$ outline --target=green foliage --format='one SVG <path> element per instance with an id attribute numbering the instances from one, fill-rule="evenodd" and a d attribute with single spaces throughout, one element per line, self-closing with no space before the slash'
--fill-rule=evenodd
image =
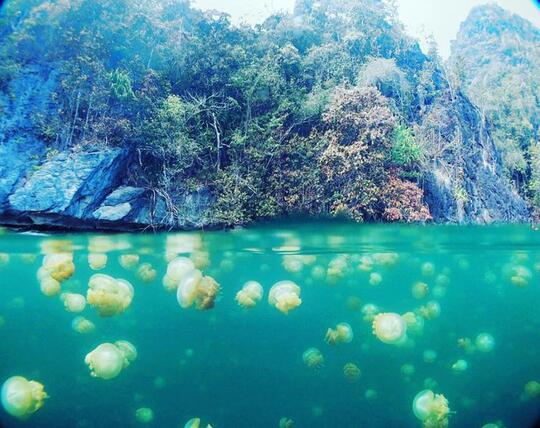
<path id="1" fill-rule="evenodd" d="M 62 150 L 76 146 L 121 147 L 134 154 L 130 180 L 170 196 L 171 205 L 183 191 L 204 188 L 211 190 L 215 203 L 212 216 L 219 223 L 234 225 L 262 218 L 296 213 L 323 214 L 343 212 L 359 220 L 390 219 L 401 221 L 424 219 L 422 197 L 415 183 L 401 180 L 415 168 L 421 155 L 407 126 L 416 108 L 417 71 L 423 64 L 409 64 L 408 57 L 424 58 L 415 43 L 403 33 L 390 2 L 378 0 L 297 3 L 296 15 L 277 14 L 255 28 L 233 26 L 226 14 L 199 11 L 184 0 L 138 2 L 134 0 L 99 0 L 71 2 L 12 0 L 16 7 L 8 9 L 9 19 L 0 19 L 0 36 L 6 36 L 0 52 L 0 90 L 8 90 L 21 69 L 38 64 L 43 75 L 53 68 L 57 73 L 58 84 L 51 98 L 52 114 L 34 115 L 34 133 Z M 405 124 L 394 133 L 396 122 Z M 406 196 L 398 197 L 401 188 Z"/>
<path id="2" fill-rule="evenodd" d="M 411 171 L 418 167 L 423 158 L 423 153 L 421 148 L 415 139 L 412 130 L 404 125 L 400 124 L 395 128 L 393 140 L 391 155 L 392 162 L 398 166 L 403 168 L 406 170 Z"/>
<path id="3" fill-rule="evenodd" d="M 132 99 L 136 98 L 132 88 L 131 78 L 130 80 L 128 73 L 119 69 L 115 69 L 109 76 L 110 85 L 112 92 L 117 99 L 121 100 Z"/>

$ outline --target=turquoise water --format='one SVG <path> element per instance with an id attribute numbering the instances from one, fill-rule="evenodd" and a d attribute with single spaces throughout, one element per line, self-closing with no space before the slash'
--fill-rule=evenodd
<path id="1" fill-rule="evenodd" d="M 426 388 L 443 395 L 449 403 L 448 427 L 481 427 L 489 422 L 508 427 L 529 427 L 540 415 L 540 392 L 531 381 L 540 381 L 540 233 L 527 226 L 469 227 L 424 227 L 315 223 L 268 226 L 224 232 L 144 235 L 24 235 L 5 232 L 0 239 L 0 383 L 15 375 L 40 382 L 49 396 L 42 407 L 23 422 L 0 410 L 0 426 L 65 427 L 181 427 L 195 416 L 217 428 L 278 427 L 281 418 L 290 418 L 296 427 L 420 427 L 423 423 L 412 413 L 414 395 Z M 36 275 L 47 253 L 73 253 L 74 274 L 60 284 L 62 291 L 87 295 L 89 278 L 97 273 L 125 279 L 133 285 L 134 297 L 124 312 L 104 318 L 89 303 L 80 314 L 67 312 L 59 296 L 47 297 L 42 292 Z M 212 309 L 181 308 L 174 292 L 167 291 L 161 283 L 169 261 L 176 256 L 191 257 L 203 274 L 213 277 L 221 288 Z M 92 378 L 84 357 L 101 343 L 127 340 L 135 346 L 139 355 L 113 379 Z M 398 344 L 385 344 L 374 335 L 366 304 L 376 305 L 380 313 L 417 313 L 417 328 L 408 327 L 405 340 Z M 300 287 L 301 304 L 286 315 L 268 303 L 268 293 L 274 282 L 292 280 Z M 252 309 L 241 308 L 234 297 L 249 279 L 262 283 L 265 297 Z M 355 336 L 349 343 L 327 344 L 324 334 L 342 321 L 350 325 Z M 304 350 L 317 347 L 325 361 L 319 368 L 308 367 L 303 360 Z M 101 271 L 93 271 L 88 264 L 88 252 L 107 253 L 107 264 Z M 95 324 L 95 331 L 84 334 L 74 331 L 71 320 L 81 315 Z M 157 273 L 155 280 L 145 284 L 136 271 L 144 263 L 150 263 Z M 121 267 L 118 256 L 133 253 L 140 257 L 135 266 Z M 137 408 L 152 408 L 153 420 L 145 424 L 136 418 Z M 495 341 L 492 350 L 483 342 L 475 346 L 475 338 L 485 332 Z M 357 377 L 344 375 L 344 366 L 352 362 L 362 373 Z M 466 361 L 467 370 L 457 371 L 452 365 L 461 359 Z"/>

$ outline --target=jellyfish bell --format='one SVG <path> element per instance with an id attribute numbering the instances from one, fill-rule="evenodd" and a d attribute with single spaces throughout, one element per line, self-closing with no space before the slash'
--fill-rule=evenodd
<path id="1" fill-rule="evenodd" d="M 82 334 L 87 334 L 93 332 L 95 329 L 95 324 L 91 321 L 81 316 L 77 316 L 79 317 L 74 318 L 71 325 L 72 325 L 72 329 L 76 332 Z"/>
<path id="2" fill-rule="evenodd" d="M 147 407 L 140 407 L 142 408 L 138 408 L 135 412 L 135 416 L 136 420 L 140 423 L 146 423 L 144 424 L 151 423 L 154 419 L 154 413 L 152 409 Z"/>
<path id="3" fill-rule="evenodd" d="M 69 312 L 74 313 L 80 313 L 85 309 L 86 305 L 86 300 L 84 296 L 80 294 L 74 293 L 62 293 L 60 297 L 64 304 L 65 309 Z"/>
<path id="4" fill-rule="evenodd" d="M 236 295 L 235 299 L 239 305 L 245 308 L 251 308 L 255 306 L 262 299 L 263 293 L 263 288 L 261 284 L 255 281 L 248 281 Z"/>
<path id="5" fill-rule="evenodd" d="M 302 358 L 305 365 L 311 369 L 321 369 L 324 365 L 324 358 L 321 352 L 316 348 L 313 347 L 309 348 L 303 353 Z"/>
<path id="6" fill-rule="evenodd" d="M 134 291 L 132 285 L 127 281 L 120 279 L 116 279 L 107 275 L 101 274 L 93 274 L 89 281 L 87 295 L 87 302 L 98 310 L 99 315 L 103 317 L 110 317 L 124 312 L 129 306 L 133 298 Z"/>
<path id="7" fill-rule="evenodd" d="M 454 372 L 459 373 L 466 371 L 468 368 L 468 363 L 466 360 L 462 359 L 458 359 L 455 363 L 453 363 L 451 367 Z"/>
<path id="8" fill-rule="evenodd" d="M 40 289 L 43 294 L 48 297 L 53 297 L 59 294 L 61 290 L 61 287 L 60 282 L 49 276 L 40 281 Z"/>
<path id="9" fill-rule="evenodd" d="M 328 329 L 325 337 L 325 341 L 329 344 L 350 343 L 354 336 L 352 328 L 348 323 L 342 323 L 337 324 L 336 329 Z"/>
<path id="10" fill-rule="evenodd" d="M 448 416 L 450 412 L 447 399 L 441 394 L 435 394 L 432 390 L 426 389 L 421 391 L 414 397 L 412 407 L 413 412 L 416 417 L 423 422 L 423 426 L 427 428 L 446 427 L 448 424 Z"/>
<path id="11" fill-rule="evenodd" d="M 91 376 L 101 378 L 107 380 L 117 377 L 124 367 L 125 361 L 124 353 L 116 346 L 110 343 L 101 344 L 85 356 L 85 362 L 89 367 L 91 372 Z"/>
<path id="12" fill-rule="evenodd" d="M 395 313 L 380 313 L 374 317 L 372 326 L 374 335 L 382 342 L 388 344 L 401 345 L 405 343 L 407 339 L 407 324 L 399 314 Z"/>
<path id="13" fill-rule="evenodd" d="M 136 274 L 138 279 L 144 283 L 150 283 L 154 281 L 157 275 L 157 271 L 154 269 L 150 263 L 144 263 L 140 265 L 140 266 L 137 270 Z"/>
<path id="14" fill-rule="evenodd" d="M 427 284 L 423 282 L 417 282 L 415 283 L 414 283 L 411 290 L 412 296 L 416 299 L 422 299 L 426 297 L 429 291 L 429 288 Z"/>
<path id="15" fill-rule="evenodd" d="M 369 278 L 369 284 L 373 286 L 377 286 L 381 284 L 383 280 L 383 278 L 381 274 L 377 272 L 371 272 Z"/>
<path id="16" fill-rule="evenodd" d="M 302 301 L 300 298 L 301 289 L 298 285 L 291 281 L 286 280 L 284 281 L 279 281 L 272 286 L 269 292 L 268 301 L 270 305 L 275 307 L 280 311 L 286 314 L 301 305 Z"/>
<path id="17" fill-rule="evenodd" d="M 130 270 L 135 268 L 135 267 L 139 262 L 140 258 L 138 254 L 124 254 L 119 256 L 119 263 L 121 267 L 127 270 Z"/>
<path id="18" fill-rule="evenodd" d="M 495 340 L 493 336 L 491 334 L 487 333 L 481 333 L 476 337 L 475 341 L 476 349 L 480 351 L 481 352 L 491 352 L 495 346 Z"/>
<path id="19" fill-rule="evenodd" d="M 405 322 L 407 326 L 407 332 L 408 332 L 414 335 L 420 335 L 423 333 L 425 322 L 424 318 L 412 312 L 407 312 L 401 316 Z"/>
<path id="20" fill-rule="evenodd" d="M 107 254 L 103 253 L 100 253 L 90 252 L 87 257 L 89 266 L 92 270 L 100 270 L 104 268 L 107 264 L 108 258 Z"/>
<path id="21" fill-rule="evenodd" d="M 196 269 L 194 262 L 190 258 L 184 257 L 177 257 L 168 263 L 166 274 L 171 280 L 171 281 L 175 281 L 177 285 L 180 283 L 187 274 Z"/>
<path id="22" fill-rule="evenodd" d="M 202 428 L 201 421 L 201 419 L 199 418 L 191 418 L 184 426 L 184 428 Z M 207 424 L 206 428 L 211 428 L 213 427 L 209 424 Z"/>
<path id="23" fill-rule="evenodd" d="M 350 362 L 344 365 L 343 370 L 344 375 L 347 380 L 351 383 L 355 383 L 360 379 L 361 375 L 361 371 L 359 367 L 355 364 Z"/>
<path id="24" fill-rule="evenodd" d="M 363 316 L 363 321 L 370 323 L 372 323 L 375 317 L 380 311 L 379 306 L 378 308 L 375 304 L 369 303 L 367 303 L 362 306 L 361 311 L 361 312 Z"/>
<path id="25" fill-rule="evenodd" d="M 43 406 L 44 400 L 48 397 L 41 383 L 31 380 L 30 381 L 21 376 L 13 376 L 6 380 L 2 386 L 1 391 L 1 403 L 7 413 L 19 419 L 24 420 L 28 418 Z"/>
<path id="26" fill-rule="evenodd" d="M 279 421 L 279 428 L 293 428 L 294 426 L 294 421 L 291 419 L 287 417 L 281 417 Z"/>
<path id="27" fill-rule="evenodd" d="M 221 288 L 217 282 L 210 276 L 203 276 L 201 272 L 197 269 L 195 269 L 186 274 L 178 286 L 177 293 L 177 301 L 182 308 L 188 308 L 194 305 L 197 309 L 202 310 L 211 309 L 214 305 L 218 294 Z"/>
<path id="28" fill-rule="evenodd" d="M 73 253 L 54 253 L 52 254 L 47 254 L 44 258 L 42 264 L 43 268 L 50 273 L 51 277 L 60 282 L 62 282 L 70 278 L 73 274 L 75 270 L 75 266 L 73 262 Z"/>

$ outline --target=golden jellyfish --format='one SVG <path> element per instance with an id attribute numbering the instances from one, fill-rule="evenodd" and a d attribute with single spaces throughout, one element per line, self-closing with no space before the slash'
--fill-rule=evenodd
<path id="1" fill-rule="evenodd" d="M 332 345 L 342 343 L 350 343 L 354 337 L 352 327 L 347 323 L 339 323 L 336 327 L 336 329 L 329 328 L 325 336 L 325 340 L 328 344 Z"/>
<path id="2" fill-rule="evenodd" d="M 272 286 L 269 292 L 268 301 L 270 305 L 275 307 L 280 311 L 286 314 L 293 309 L 294 309 L 301 305 L 302 301 L 300 298 L 301 289 L 298 285 L 291 281 L 286 280 L 284 281 L 279 281 Z"/>
<path id="3" fill-rule="evenodd" d="M 198 310 L 204 310 L 213 308 L 218 294 L 221 288 L 217 282 L 210 276 L 203 276 L 200 270 L 195 269 L 186 274 L 180 283 L 177 290 L 177 301 L 182 308 L 188 308 L 194 305 Z"/>
<path id="4" fill-rule="evenodd" d="M 49 273 L 51 277 L 60 282 L 62 282 L 68 279 L 73 275 L 75 270 L 75 266 L 73 262 L 73 253 L 55 253 L 53 254 L 49 254 L 45 256 L 42 263 L 42 267 Z"/>
<path id="5" fill-rule="evenodd" d="M 303 270 L 304 266 L 304 262 L 301 255 L 290 254 L 288 255 L 284 255 L 282 261 L 282 265 L 285 270 L 290 273 L 299 273 Z"/>
<path id="6" fill-rule="evenodd" d="M 85 309 L 86 305 L 86 300 L 84 296 L 80 294 L 74 293 L 62 293 L 60 298 L 64 304 L 65 309 L 69 312 L 74 313 L 80 313 Z"/>
<path id="7" fill-rule="evenodd" d="M 365 272 L 371 271 L 373 268 L 373 259 L 369 256 L 363 256 L 360 258 L 360 262 L 358 266 L 358 270 Z"/>
<path id="8" fill-rule="evenodd" d="M 116 279 L 104 274 L 94 274 L 89 281 L 87 295 L 87 300 L 89 304 L 97 309 L 100 316 L 107 317 L 122 313 L 129 307 L 133 298 L 134 292 L 132 285 L 127 281 L 120 279 Z"/>
<path id="9" fill-rule="evenodd" d="M 85 362 L 89 367 L 91 372 L 91 376 L 101 378 L 107 380 L 117 377 L 124 367 L 125 361 L 124 353 L 116 346 L 110 343 L 103 343 L 86 355 Z"/>
<path id="10" fill-rule="evenodd" d="M 401 316 L 407 325 L 407 329 L 408 333 L 415 335 L 422 335 L 425 323 L 424 318 L 412 312 L 407 312 Z"/>
<path id="11" fill-rule="evenodd" d="M 476 349 L 484 353 L 491 352 L 495 346 L 495 340 L 493 336 L 491 334 L 487 333 L 480 333 L 475 339 L 475 343 Z"/>
<path id="12" fill-rule="evenodd" d="M 421 272 L 423 276 L 430 276 L 434 275 L 435 271 L 435 265 L 432 263 L 430 262 L 426 262 L 422 264 L 421 268 Z"/>
<path id="13" fill-rule="evenodd" d="M 140 407 L 142 408 L 138 408 L 135 412 L 135 417 L 138 422 L 141 423 L 145 424 L 150 423 L 154 420 L 154 413 L 152 409 L 147 407 Z"/>
<path id="14" fill-rule="evenodd" d="M 361 312 L 363 316 L 363 321 L 367 322 L 368 323 L 372 323 L 376 315 L 380 312 L 380 308 L 375 305 L 376 304 L 367 303 L 361 307 Z"/>
<path id="15" fill-rule="evenodd" d="M 200 418 L 191 418 L 184 426 L 184 428 L 202 428 Z M 207 424 L 206 428 L 211 428 L 213 427 L 209 424 Z"/>
<path id="16" fill-rule="evenodd" d="M 19 419 L 24 420 L 28 418 L 43 406 L 44 400 L 48 397 L 41 383 L 31 380 L 30 381 L 21 376 L 13 376 L 6 380 L 2 386 L 1 393 L 1 401 L 3 406 L 7 413 Z"/>
<path id="17" fill-rule="evenodd" d="M 377 272 L 371 272 L 369 278 L 369 284 L 373 286 L 377 286 L 381 284 L 383 279 L 383 278 L 381 274 Z"/>
<path id="18" fill-rule="evenodd" d="M 522 265 L 516 265 L 511 268 L 510 277 L 510 282 L 515 286 L 520 287 L 524 287 L 528 286 L 532 278 L 532 274 L 530 270 L 526 267 Z"/>
<path id="19" fill-rule="evenodd" d="M 324 358 L 321 352 L 317 348 L 311 347 L 306 350 L 303 354 L 302 358 L 305 365 L 311 369 L 315 369 L 318 370 L 324 366 Z"/>
<path id="20" fill-rule="evenodd" d="M 459 373 L 466 371 L 468 368 L 468 363 L 466 360 L 462 359 L 458 359 L 455 363 L 453 363 L 451 367 L 454 372 Z"/>
<path id="21" fill-rule="evenodd" d="M 163 285 L 167 290 L 171 291 L 175 291 L 180 283 L 184 278 L 188 274 L 193 271 L 196 270 L 193 261 L 188 258 L 184 257 L 176 257 L 168 263 L 166 274 L 163 278 Z"/>
<path id="22" fill-rule="evenodd" d="M 291 419 L 287 417 L 282 417 L 279 422 L 279 428 L 293 428 L 294 426 L 294 421 Z"/>
<path id="23" fill-rule="evenodd" d="M 140 265 L 140 266 L 137 270 L 137 271 L 136 275 L 138 279 L 144 283 L 150 283 L 154 281 L 157 275 L 157 271 L 154 269 L 150 263 L 144 263 Z"/>
<path id="24" fill-rule="evenodd" d="M 424 362 L 429 363 L 434 363 L 437 358 L 437 352 L 433 350 L 429 349 L 423 352 L 423 358 Z"/>
<path id="25" fill-rule="evenodd" d="M 113 344 L 119 349 L 122 354 L 124 359 L 124 363 L 123 368 L 129 367 L 129 364 L 136 360 L 138 354 L 137 350 L 134 345 L 130 342 L 125 340 L 119 340 Z"/>
<path id="26" fill-rule="evenodd" d="M 536 381 L 530 381 L 525 384 L 524 389 L 524 393 L 525 397 L 529 399 L 533 399 L 539 397 L 540 397 L 540 382 Z"/>
<path id="27" fill-rule="evenodd" d="M 10 255 L 7 253 L 0 253 L 0 267 L 5 266 L 10 263 Z"/>
<path id="28" fill-rule="evenodd" d="M 413 375 L 416 371 L 414 365 L 407 363 L 401 366 L 400 370 L 402 374 L 405 378 L 408 378 Z"/>
<path id="29" fill-rule="evenodd" d="M 403 318 L 398 313 L 380 313 L 374 317 L 372 325 L 373 333 L 378 339 L 384 343 L 398 345 L 404 344 L 407 339 L 407 325 Z"/>
<path id="30" fill-rule="evenodd" d="M 441 312 L 441 308 L 439 303 L 437 301 L 433 300 L 426 303 L 426 304 L 422 306 L 418 309 L 418 313 L 423 317 L 428 320 L 431 320 L 439 317 Z"/>
<path id="31" fill-rule="evenodd" d="M 374 389 L 370 389 L 372 388 L 365 390 L 364 396 L 367 400 L 371 401 L 377 399 L 378 397 L 378 392 Z"/>
<path id="32" fill-rule="evenodd" d="M 103 253 L 89 253 L 87 257 L 89 266 L 92 270 L 99 270 L 103 269 L 106 265 L 108 260 L 108 258 L 107 254 Z"/>
<path id="33" fill-rule="evenodd" d="M 61 287 L 60 282 L 49 276 L 47 276 L 40 281 L 40 289 L 43 294 L 48 297 L 53 297 L 59 294 L 61 290 Z"/>
<path id="34" fill-rule="evenodd" d="M 361 371 L 360 369 L 356 364 L 349 362 L 344 365 L 343 370 L 344 375 L 348 382 L 353 383 L 357 383 L 361 376 Z"/>
<path id="35" fill-rule="evenodd" d="M 205 251 L 198 250 L 191 253 L 190 258 L 194 264 L 195 268 L 200 269 L 204 269 L 210 266 L 211 262 L 209 252 Z"/>
<path id="36" fill-rule="evenodd" d="M 423 282 L 417 282 L 413 284 L 411 292 L 412 292 L 412 296 L 416 299 L 422 299 L 426 297 L 429 291 L 429 288 L 427 284 Z"/>
<path id="37" fill-rule="evenodd" d="M 476 350 L 475 346 L 472 342 L 470 338 L 466 337 L 463 337 L 458 339 L 457 343 L 459 348 L 463 349 L 466 353 L 474 353 Z"/>
<path id="38" fill-rule="evenodd" d="M 95 329 L 95 324 L 91 321 L 81 316 L 77 316 L 79 317 L 74 318 L 71 324 L 73 330 L 78 333 L 83 334 L 88 334 L 94 331 Z"/>
<path id="39" fill-rule="evenodd" d="M 376 253 L 372 255 L 374 262 L 378 265 L 388 267 L 394 266 L 398 263 L 399 259 L 399 254 L 392 252 L 387 252 L 385 253 Z"/>
<path id="40" fill-rule="evenodd" d="M 236 295 L 235 299 L 240 306 L 246 308 L 251 308 L 255 306 L 262 299 L 263 293 L 263 288 L 261 284 L 256 281 L 249 281 L 244 284 L 242 288 Z"/>
<path id="41" fill-rule="evenodd" d="M 135 268 L 135 267 L 139 262 L 139 255 L 135 254 L 124 254 L 119 256 L 119 263 L 121 267 L 127 270 L 130 270 Z"/>
<path id="42" fill-rule="evenodd" d="M 448 418 L 450 411 L 447 399 L 441 394 L 436 394 L 432 391 L 427 389 L 419 392 L 414 398 L 412 408 L 415 416 L 423 422 L 423 427 L 428 428 L 442 428 L 448 426 Z"/>

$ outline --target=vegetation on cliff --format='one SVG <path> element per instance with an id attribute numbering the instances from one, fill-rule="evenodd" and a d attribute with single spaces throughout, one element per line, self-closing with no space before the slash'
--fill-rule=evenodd
<path id="1" fill-rule="evenodd" d="M 42 74 L 56 73 L 57 84 L 49 103 L 55 107 L 32 117 L 34 133 L 48 144 L 51 151 L 121 148 L 129 152 L 132 158 L 127 184 L 152 190 L 167 200 L 171 209 L 187 190 L 209 189 L 214 199 L 212 217 L 219 224 L 242 224 L 255 219 L 300 213 L 347 216 L 357 220 L 426 221 L 432 217 L 424 200 L 423 175 L 444 153 L 456 152 L 454 137 L 433 138 L 445 128 L 443 104 L 462 103 L 458 78 L 446 72 L 435 50 L 424 56 L 416 41 L 406 35 L 390 2 L 384 0 L 324 1 L 298 0 L 293 14 L 274 15 L 257 27 L 233 26 L 227 15 L 213 11 L 204 12 L 191 7 L 188 0 L 145 1 L 123 0 L 64 1 L 9 0 L 0 17 L 0 90 L 10 93 L 10 83 L 36 65 Z M 451 192 L 468 198 L 458 170 Z M 530 161 L 540 158 L 531 145 Z M 540 172 L 530 171 L 530 177 L 540 177 Z"/>

